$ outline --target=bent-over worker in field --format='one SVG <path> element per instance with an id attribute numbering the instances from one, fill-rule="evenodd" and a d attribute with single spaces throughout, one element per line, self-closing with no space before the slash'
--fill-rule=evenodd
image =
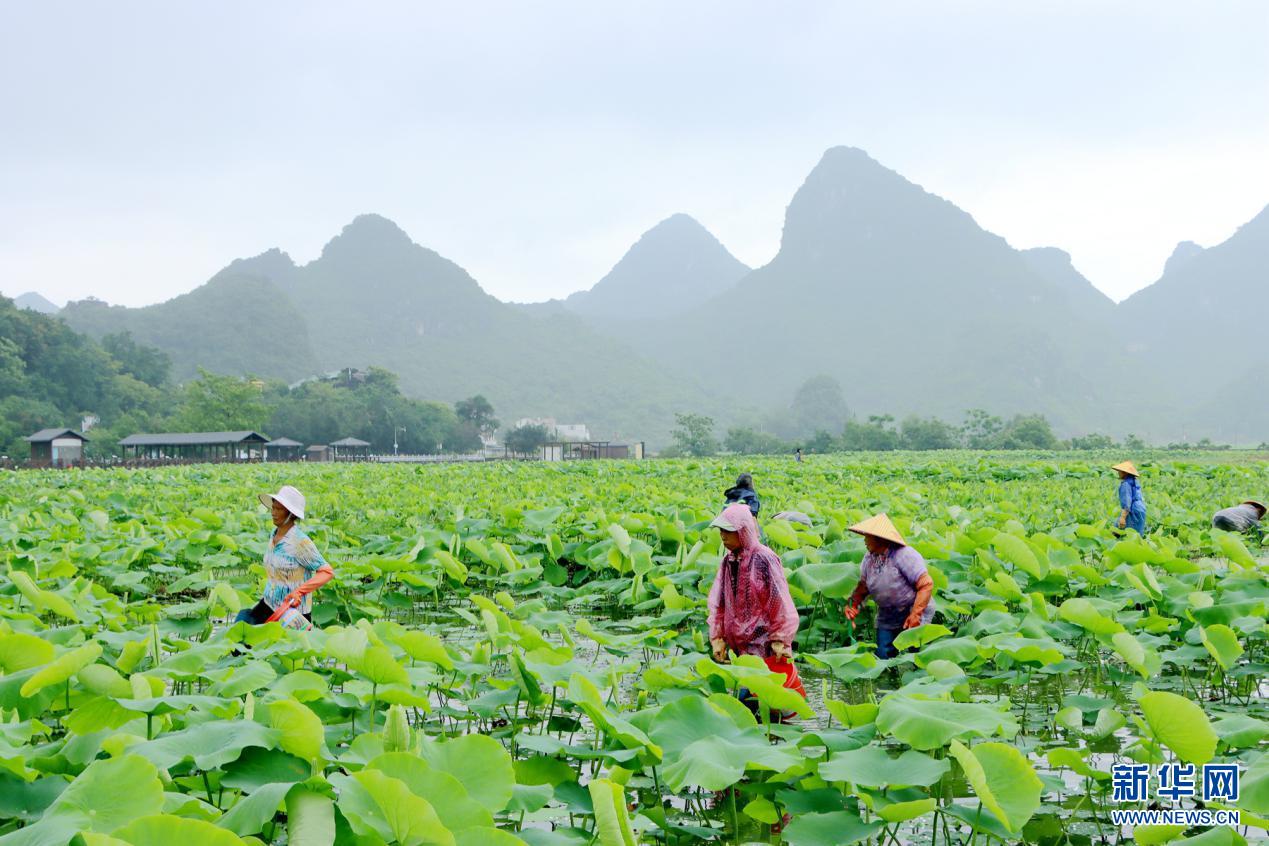
<path id="1" fill-rule="evenodd" d="M 1250 531 L 1259 529 L 1261 521 L 1269 510 L 1264 504 L 1254 500 L 1246 500 L 1238 505 L 1220 510 L 1212 518 L 1213 527 L 1227 531 L 1244 533 Z"/>
<path id="2" fill-rule="evenodd" d="M 860 568 L 860 577 L 845 611 L 846 619 L 855 620 L 866 598 L 871 596 L 877 605 L 876 626 L 876 655 L 884 660 L 898 655 L 893 643 L 900 631 L 930 622 L 934 612 L 932 600 L 933 583 L 922 555 L 908 545 L 885 513 L 881 513 L 850 527 L 850 531 L 863 535 L 867 551 Z"/>
<path id="3" fill-rule="evenodd" d="M 727 507 L 710 525 L 719 529 L 725 551 L 708 597 L 708 621 L 711 650 L 715 661 L 726 662 L 729 651 L 762 657 L 771 669 L 787 676 L 785 686 L 805 694 L 792 661 L 792 649 L 800 619 L 790 593 L 780 558 L 774 551 L 759 542 L 757 525 L 748 505 L 736 503 Z"/>
<path id="4" fill-rule="evenodd" d="M 262 598 L 254 607 L 239 612 L 236 620 L 258 625 L 277 618 L 289 627 L 303 628 L 312 621 L 312 593 L 334 577 L 334 572 L 309 537 L 297 524 L 305 515 L 305 498 L 295 487 L 285 484 L 274 494 L 259 494 L 259 501 L 270 508 L 274 529 L 264 555 L 263 564 L 266 571 L 266 582 Z M 298 613 L 304 622 L 294 619 Z"/>
<path id="5" fill-rule="evenodd" d="M 1120 479 L 1118 494 L 1121 510 L 1117 523 L 1118 529 L 1131 528 L 1140 535 L 1144 535 L 1146 530 L 1146 507 L 1139 479 L 1140 473 L 1131 461 L 1125 461 L 1113 466 Z"/>

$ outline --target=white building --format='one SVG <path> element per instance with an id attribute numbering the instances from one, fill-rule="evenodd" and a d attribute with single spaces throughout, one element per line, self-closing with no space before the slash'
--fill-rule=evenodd
<path id="1" fill-rule="evenodd" d="M 545 428 L 549 436 L 558 440 L 575 442 L 580 441 L 591 441 L 591 435 L 587 426 L 582 423 L 561 424 L 557 422 L 555 418 L 520 418 L 512 428 L 517 429 L 526 426 L 539 425 Z"/>

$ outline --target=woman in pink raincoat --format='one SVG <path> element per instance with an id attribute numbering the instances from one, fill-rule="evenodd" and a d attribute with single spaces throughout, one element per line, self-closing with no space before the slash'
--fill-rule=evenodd
<path id="1" fill-rule="evenodd" d="M 708 597 L 708 617 L 711 648 L 716 661 L 726 660 L 728 652 L 755 655 L 768 660 L 768 666 L 787 665 L 792 671 L 792 649 L 800 619 L 791 597 L 780 559 L 776 553 L 759 542 L 757 524 L 748 506 L 742 503 L 729 505 L 710 525 L 719 529 L 726 552 L 720 563 L 717 575 Z"/>

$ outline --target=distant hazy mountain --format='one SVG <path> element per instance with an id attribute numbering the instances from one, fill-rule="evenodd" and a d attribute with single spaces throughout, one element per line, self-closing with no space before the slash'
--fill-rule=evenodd
<path id="1" fill-rule="evenodd" d="M 129 331 L 137 341 L 166 351 L 173 361 L 172 377 L 178 381 L 194 377 L 199 366 L 221 373 L 248 374 L 294 379 L 312 374 L 317 366 L 305 320 L 300 310 L 277 284 L 265 276 L 246 273 L 248 265 L 237 262 L 197 289 L 160 304 L 139 308 L 112 306 L 98 300 L 71 301 L 59 314 L 72 328 L 98 338 L 107 334 Z"/>
<path id="2" fill-rule="evenodd" d="M 1087 309 L 1090 316 L 1107 316 L 1113 312 L 1115 303 L 1096 287 L 1073 266 L 1071 256 L 1065 251 L 1055 247 L 1040 247 L 1022 250 L 1021 254 L 1031 269 L 1068 293 L 1070 304 L 1079 309 Z"/>
<path id="3" fill-rule="evenodd" d="M 1204 249 L 1193 241 L 1183 241 L 1178 243 L 1165 265 L 1164 271 L 1165 275 L 1176 271 L 1189 260 L 1202 253 Z"/>
<path id="4" fill-rule="evenodd" d="M 38 293 L 34 292 L 27 292 L 14 298 L 14 304 L 19 308 L 34 311 L 45 314 L 55 314 L 60 311 L 59 307 Z"/>
<path id="5" fill-rule="evenodd" d="M 1184 396 L 1178 411 L 1191 432 L 1233 431 L 1241 417 L 1244 440 L 1256 420 L 1261 434 L 1256 441 L 1269 439 L 1269 381 L 1266 377 L 1265 316 L 1269 307 L 1269 206 L 1222 243 L 1207 249 L 1178 247 L 1159 281 L 1128 298 L 1119 307 L 1119 318 L 1135 356 L 1135 370 L 1163 372 Z"/>
<path id="6" fill-rule="evenodd" d="M 503 417 L 546 416 L 587 423 L 599 435 L 665 443 L 676 411 L 714 414 L 720 427 L 763 424 L 767 410 L 787 410 L 795 392 L 809 377 L 824 373 L 843 385 L 846 403 L 857 413 L 936 414 L 952 421 L 974 406 L 1002 415 L 1044 412 L 1063 434 L 1097 431 L 1160 440 L 1209 438 L 1246 443 L 1269 440 L 1269 372 L 1263 364 L 1263 316 L 1269 309 L 1269 208 L 1215 248 L 1179 245 L 1160 280 L 1117 306 L 1092 286 L 1058 248 L 1018 250 L 978 225 L 970 215 L 879 164 L 862 151 L 844 147 L 827 150 L 788 205 L 780 251 L 768 265 L 749 271 L 692 218 L 677 214 L 647 232 L 593 289 L 550 303 L 512 305 L 491 298 L 460 266 L 413 242 L 394 223 L 374 215 L 360 216 L 328 243 L 317 260 L 299 267 L 279 249 L 235 262 L 195 292 L 146 309 L 113 308 L 92 300 L 69 304 L 60 314 L 69 324 L 96 335 L 125 330 L 172 355 L 176 376 L 189 376 L 198 364 L 217 371 L 292 378 L 346 366 L 380 365 L 400 373 L 402 389 L 415 396 L 449 401 L 484 392 Z"/>
<path id="7" fill-rule="evenodd" d="M 696 220 L 685 214 L 675 214 L 644 233 L 607 275 L 590 289 L 572 294 L 562 302 L 567 309 L 592 321 L 603 323 L 661 318 L 680 313 L 699 305 L 730 287 L 750 270 L 732 255 L 722 244 Z"/>
<path id="8" fill-rule="evenodd" d="M 70 324 L 96 335 L 128 329 L 139 339 L 168 351 L 184 375 L 197 363 L 220 372 L 250 372 L 289 379 L 336 367 L 378 365 L 399 373 L 403 390 L 414 396 L 449 401 L 484 392 L 503 416 L 546 416 L 586 422 L 602 436 L 665 442 L 676 410 L 711 407 L 708 395 L 692 378 L 672 377 L 622 344 L 596 333 L 571 314 L 535 317 L 490 296 L 458 265 L 415 243 L 392 222 L 375 214 L 355 218 L 309 265 L 297 266 L 279 250 L 235 262 L 191 295 L 142 309 L 111 308 L 95 302 L 72 303 L 64 314 Z M 197 308 L 175 312 L 196 295 L 206 300 Z"/>
<path id="9" fill-rule="evenodd" d="M 854 148 L 833 148 L 825 154 L 788 206 L 780 251 L 770 264 L 747 275 L 728 294 L 657 330 L 647 346 L 675 368 L 705 373 L 723 361 L 747 375 L 744 390 L 784 404 L 807 375 L 826 372 L 840 379 L 852 407 L 862 412 L 939 414 L 956 420 L 967 407 L 982 407 L 999 413 L 1044 412 L 1066 431 L 1110 427 L 1126 405 L 1113 376 L 1121 352 L 1115 336 L 1101 337 L 1091 313 L 1111 305 L 1092 296 L 1073 269 L 1064 275 L 1051 254 L 1026 257 L 949 202 L 923 190 Z"/>

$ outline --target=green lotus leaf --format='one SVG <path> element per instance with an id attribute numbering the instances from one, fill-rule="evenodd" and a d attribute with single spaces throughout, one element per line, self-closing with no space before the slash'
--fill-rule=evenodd
<path id="1" fill-rule="evenodd" d="M 92 762 L 50 806 L 37 824 L 0 838 L 5 845 L 65 842 L 77 831 L 110 832 L 137 819 L 160 813 L 164 803 L 163 786 L 153 765 L 136 755 L 126 755 L 122 757 Z"/>
<path id="2" fill-rule="evenodd" d="M 1269 736 L 1269 723 L 1245 714 L 1231 714 L 1213 722 L 1212 727 L 1222 742 L 1231 748 L 1252 748 Z"/>
<path id="3" fill-rule="evenodd" d="M 464 784 L 450 774 L 433 768 L 422 757 L 406 752 L 389 752 L 374 758 L 366 765 L 366 769 L 376 769 L 403 782 L 415 795 L 425 798 L 432 803 L 443 824 L 453 831 L 475 827 L 492 827 L 494 822 L 489 810 L 471 798 Z"/>
<path id="4" fill-rule="evenodd" d="M 886 826 L 880 821 L 865 822 L 855 813 L 847 811 L 801 814 L 794 818 L 782 834 L 788 846 L 847 846 L 867 840 Z"/>
<path id="5" fill-rule="evenodd" d="M 318 765 L 324 757 L 325 738 L 321 719 L 304 705 L 292 699 L 283 699 L 270 703 L 269 708 L 269 716 L 271 727 L 277 731 L 277 744 L 280 749 L 305 760 L 314 765 Z"/>
<path id="6" fill-rule="evenodd" d="M 329 780 L 339 793 L 339 810 L 351 825 L 354 832 L 364 837 L 377 837 L 386 842 L 414 846 L 433 844 L 440 846 L 455 846 L 454 836 L 441 822 L 432 804 L 426 800 L 413 794 L 403 782 L 372 769 L 360 771 L 350 776 L 337 774 L 330 776 Z"/>
<path id="7" fill-rule="evenodd" d="M 409 678 L 404 668 L 399 664 L 386 647 L 377 645 L 366 647 L 357 667 L 359 673 L 376 685 L 400 684 L 408 684 Z"/>
<path id="8" fill-rule="evenodd" d="M 20 692 L 23 697 L 29 697 L 48 686 L 65 682 L 85 667 L 95 662 L 102 655 L 102 647 L 97 641 L 91 641 L 61 655 L 38 671 L 22 685 Z"/>
<path id="9" fill-rule="evenodd" d="M 1255 559 L 1239 537 L 1233 533 L 1213 531 L 1214 540 L 1222 555 L 1230 561 L 1242 567 L 1253 571 L 1257 569 L 1258 565 Z"/>
<path id="10" fill-rule="evenodd" d="M 466 735 L 442 741 L 425 742 L 420 745 L 419 754 L 434 770 L 448 773 L 462 783 L 471 799 L 493 813 L 501 812 L 512 796 L 515 777 L 511 756 L 498 741 L 484 735 Z"/>
<path id="11" fill-rule="evenodd" d="M 225 679 L 212 687 L 211 692 L 216 695 L 227 697 L 238 697 L 270 685 L 277 678 L 277 674 L 271 665 L 263 661 L 249 661 L 243 665 L 235 668 Z"/>
<path id="12" fill-rule="evenodd" d="M 749 712 L 729 697 L 722 697 L 740 708 L 739 712 L 698 696 L 685 696 L 664 706 L 653 719 L 648 734 L 662 748 L 665 762 L 662 780 L 676 790 L 691 786 L 718 791 L 735 784 L 748 769 L 783 770 L 798 763 L 801 758 L 790 750 L 772 745 Z"/>
<path id="13" fill-rule="evenodd" d="M 172 846 L 176 844 L 197 844 L 201 846 L 245 846 L 244 841 L 235 834 L 205 821 L 164 814 L 142 817 L 113 832 L 113 836 L 133 846 Z"/>
<path id="14" fill-rule="evenodd" d="M 1222 623 L 1199 627 L 1201 641 L 1207 650 L 1223 669 L 1231 671 L 1245 651 L 1233 630 Z"/>
<path id="15" fill-rule="evenodd" d="M 1269 815 L 1269 752 L 1262 752 L 1242 774 L 1240 781 L 1240 797 L 1236 806 L 1245 811 L 1262 816 Z"/>
<path id="16" fill-rule="evenodd" d="M 1006 738 L 1012 737 L 1018 731 L 1018 724 L 1007 711 L 985 704 L 952 702 L 938 699 L 926 699 L 904 694 L 892 694 L 882 699 L 876 723 L 878 731 L 891 735 L 915 749 L 924 751 L 942 748 L 954 738 L 975 736 L 986 737 L 998 734 Z"/>
<path id="17" fill-rule="evenodd" d="M 261 786 L 249 794 L 239 799 L 228 812 L 215 821 L 217 826 L 239 835 L 250 835 L 263 831 L 265 826 L 273 820 L 294 785 L 287 783 L 274 783 Z"/>
<path id="18" fill-rule="evenodd" d="M 7 674 L 15 673 L 27 669 L 44 665 L 54 660 L 55 650 L 51 643 L 35 635 L 22 632 L 12 632 L 0 635 L 0 670 Z"/>
<path id="19" fill-rule="evenodd" d="M 488 827 L 475 827 L 453 832 L 456 846 L 526 846 L 526 841 L 505 831 Z"/>
<path id="20" fill-rule="evenodd" d="M 186 760 L 192 760 L 198 768 L 205 770 L 215 769 L 238 758 L 243 749 L 250 747 L 273 748 L 281 743 L 283 732 L 252 721 L 240 720 L 217 720 L 196 725 L 184 730 L 164 735 L 160 738 L 133 746 L 130 751 L 145 758 L 160 769 L 168 769 Z"/>
<path id="21" fill-rule="evenodd" d="M 587 786 L 593 804 L 596 828 L 600 846 L 637 846 L 638 842 L 632 830 L 623 787 L 608 779 L 594 779 Z"/>
<path id="22" fill-rule="evenodd" d="M 894 645 L 897 649 L 905 650 L 911 647 L 923 647 L 931 642 L 952 634 L 951 630 L 939 624 L 928 623 L 901 632 L 894 640 Z"/>
<path id="23" fill-rule="evenodd" d="M 1112 635 L 1123 630 L 1123 626 L 1115 620 L 1102 614 L 1090 601 L 1082 597 L 1073 597 L 1063 602 L 1059 609 L 1059 615 L 1065 620 L 1075 624 L 1095 634 L 1104 635 Z"/>
<path id="24" fill-rule="evenodd" d="M 931 798 L 893 803 L 880 807 L 877 812 L 879 817 L 889 823 L 896 823 L 911 820 L 932 812 L 938 807 L 937 801 Z"/>
<path id="25" fill-rule="evenodd" d="M 834 753 L 829 760 L 819 766 L 819 776 L 828 781 L 844 781 L 863 786 L 878 787 L 928 786 L 938 781 L 950 768 L 950 763 L 945 759 L 937 759 L 919 752 L 909 750 L 894 758 L 890 757 L 883 748 L 871 745 L 854 750 Z"/>
<path id="26" fill-rule="evenodd" d="M 405 652 L 411 659 L 432 663 L 448 671 L 452 671 L 454 667 L 453 661 L 440 639 L 424 632 L 416 631 L 406 631 L 394 640 Z"/>
<path id="27" fill-rule="evenodd" d="M 336 836 L 336 826 L 333 801 L 323 794 L 301 787 L 294 787 L 286 796 L 287 828 L 288 842 L 289 846 L 333 846 Z"/>
<path id="28" fill-rule="evenodd" d="M 106 696 L 118 699 L 131 697 L 132 689 L 129 681 L 113 668 L 106 665 L 93 663 L 86 666 L 79 670 L 76 677 L 80 684 L 87 690 L 100 696 Z"/>
<path id="29" fill-rule="evenodd" d="M 976 744 L 972 749 L 953 739 L 949 746 L 949 752 L 957 760 L 983 806 L 993 814 L 1010 832 L 1019 832 L 1039 807 L 1043 785 L 1027 758 L 1013 746 L 992 742 Z"/>
<path id="30" fill-rule="evenodd" d="M 1199 765 L 1209 762 L 1214 755 L 1218 737 L 1202 708 L 1187 698 L 1169 692 L 1154 691 L 1144 694 L 1139 701 L 1139 705 L 1146 722 L 1155 738 L 1169 748 L 1182 760 Z"/>
<path id="31" fill-rule="evenodd" d="M 1001 559 L 1013 565 L 1037 580 L 1044 579 L 1048 571 L 1047 560 L 1043 561 L 1037 557 L 1028 543 L 1023 539 L 1001 531 L 993 540 L 992 545 Z"/>

